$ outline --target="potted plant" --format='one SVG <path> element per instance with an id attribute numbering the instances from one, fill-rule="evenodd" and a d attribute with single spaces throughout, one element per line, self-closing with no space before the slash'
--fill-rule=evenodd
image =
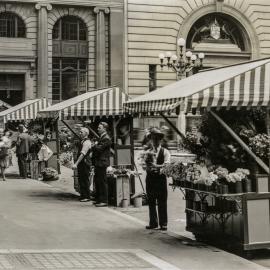
<path id="1" fill-rule="evenodd" d="M 229 193 L 229 189 L 227 180 L 226 179 L 227 176 L 229 172 L 228 171 L 226 168 L 219 166 L 220 167 L 216 168 L 215 173 L 216 174 L 218 178 L 217 179 L 217 192 L 221 194 L 225 194 Z"/>
<path id="2" fill-rule="evenodd" d="M 231 172 L 233 173 L 229 173 L 226 177 L 227 180 L 230 184 L 230 188 L 231 186 L 230 191 L 233 193 L 243 193 L 242 184 L 242 179 L 243 179 L 241 174 L 236 172 Z"/>

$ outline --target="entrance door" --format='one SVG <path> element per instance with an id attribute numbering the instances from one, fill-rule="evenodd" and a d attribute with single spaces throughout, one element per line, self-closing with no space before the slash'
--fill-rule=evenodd
<path id="1" fill-rule="evenodd" d="M 25 78 L 24 74 L 0 74 L 0 100 L 1 100 L 13 106 L 18 104 L 24 101 L 25 85 Z"/>

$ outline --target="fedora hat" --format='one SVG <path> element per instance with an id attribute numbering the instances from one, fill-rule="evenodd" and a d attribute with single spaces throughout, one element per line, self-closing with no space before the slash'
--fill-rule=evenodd
<path id="1" fill-rule="evenodd" d="M 151 129 L 150 134 L 153 136 L 157 136 L 161 138 L 165 137 L 164 136 L 164 135 L 160 129 L 159 128 L 155 128 L 155 127 Z"/>

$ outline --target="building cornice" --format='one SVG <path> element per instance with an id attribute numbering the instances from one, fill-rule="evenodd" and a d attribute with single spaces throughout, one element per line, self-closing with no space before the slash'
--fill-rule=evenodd
<path id="1" fill-rule="evenodd" d="M 47 0 L 43 1 L 35 0 L 4 0 L 3 3 L 19 3 L 38 4 L 44 4 L 59 5 L 78 6 L 87 6 L 92 7 L 96 6 L 103 7 L 123 7 L 124 5 L 124 1 L 122 0 Z"/>

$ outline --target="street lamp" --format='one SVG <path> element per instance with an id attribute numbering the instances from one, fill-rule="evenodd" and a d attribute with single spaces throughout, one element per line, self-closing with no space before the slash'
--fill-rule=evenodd
<path id="1" fill-rule="evenodd" d="M 160 53 L 159 56 L 161 69 L 165 66 L 169 68 L 171 68 L 175 71 L 177 75 L 177 79 L 181 79 L 185 77 L 188 77 L 191 71 L 192 71 L 192 75 L 196 73 L 202 68 L 203 64 L 203 60 L 205 56 L 204 53 L 198 53 L 198 55 L 194 54 L 190 51 L 185 52 L 185 58 L 184 55 L 186 40 L 183 38 L 179 38 L 177 42 L 177 46 L 178 45 L 180 50 L 179 53 L 179 57 L 177 57 L 177 55 L 170 53 L 172 52 Z"/>

